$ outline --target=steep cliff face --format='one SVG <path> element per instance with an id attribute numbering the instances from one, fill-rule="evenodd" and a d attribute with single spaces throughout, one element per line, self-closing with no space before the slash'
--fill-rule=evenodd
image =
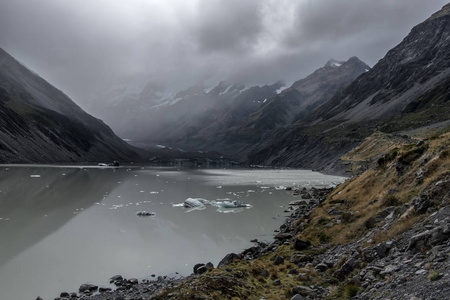
<path id="1" fill-rule="evenodd" d="M 1 48 L 0 51 L 0 162 L 90 162 L 118 160 L 125 160 L 129 161 L 142 159 L 135 149 L 124 142 L 113 133 L 111 129 L 101 121 L 91 116 L 85 112 L 63 93 L 19 63 Z"/>
<path id="2" fill-rule="evenodd" d="M 327 102 L 312 112 L 302 121 L 296 123 L 291 127 L 280 130 L 273 140 L 260 143 L 249 157 L 249 162 L 260 164 L 293 165 L 305 167 L 317 167 L 317 158 L 324 159 L 322 168 L 328 168 L 340 157 L 376 130 L 390 133 L 410 130 L 450 120 L 450 44 L 450 23 L 449 4 L 427 20 L 413 28 L 408 36 L 397 46 L 391 50 L 370 70 L 359 77 L 343 90 L 337 93 Z M 332 150 L 328 154 L 324 149 Z M 318 157 L 321 152 L 323 156 Z"/>

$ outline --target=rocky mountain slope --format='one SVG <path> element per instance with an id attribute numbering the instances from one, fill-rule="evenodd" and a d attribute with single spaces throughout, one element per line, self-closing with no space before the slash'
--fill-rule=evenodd
<path id="1" fill-rule="evenodd" d="M 290 127 L 279 131 L 276 138 L 272 141 L 261 143 L 249 157 L 250 163 L 284 165 L 319 168 L 333 165 L 336 159 L 350 150 L 375 131 L 379 130 L 389 133 L 410 130 L 449 120 L 450 112 L 449 100 L 450 72 L 449 58 L 450 54 L 450 10 L 448 5 L 422 23 L 413 28 L 409 34 L 399 45 L 394 48 L 369 71 L 363 74 L 345 89 L 311 113 L 303 120 Z M 321 165 L 317 163 L 318 159 L 325 163 Z"/>
<path id="2" fill-rule="evenodd" d="M 0 48 L 0 162 L 7 163 L 42 162 L 48 163 L 63 162 L 91 162 L 119 160 L 124 161 L 133 161 L 142 159 L 138 153 L 138 149 L 131 147 L 114 134 L 112 130 L 100 120 L 93 117 L 85 112 L 63 93 L 35 74 L 22 65 Z"/>
<path id="3" fill-rule="evenodd" d="M 197 134 L 193 136 L 199 140 L 204 148 L 223 152 L 237 159 L 243 159 L 255 145 L 264 140 L 272 140 L 276 134 L 277 129 L 287 127 L 306 116 L 315 108 L 329 100 L 335 93 L 349 84 L 362 73 L 367 72 L 370 68 L 356 57 L 352 57 L 346 62 L 331 60 L 323 67 L 318 69 L 310 75 L 298 81 L 274 96 L 263 101 L 255 111 L 248 111 L 244 118 L 228 123 L 221 132 L 213 131 L 208 135 Z"/>

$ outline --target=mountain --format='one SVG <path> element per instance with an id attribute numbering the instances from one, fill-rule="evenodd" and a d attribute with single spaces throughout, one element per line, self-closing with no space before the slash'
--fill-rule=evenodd
<path id="1" fill-rule="evenodd" d="M 447 124 L 450 116 L 450 3 L 422 23 L 414 27 L 401 43 L 392 49 L 370 70 L 361 75 L 346 88 L 336 94 L 328 101 L 309 114 L 306 118 L 289 127 L 278 131 L 277 136 L 271 141 L 259 144 L 249 156 L 249 162 L 257 164 L 267 164 L 322 168 L 338 167 L 332 163 L 350 150 L 375 131 L 381 131 L 389 133 L 403 132 L 438 124 Z"/>
<path id="2" fill-rule="evenodd" d="M 323 67 L 317 70 L 307 77 L 296 82 L 289 87 L 280 91 L 281 83 L 274 86 L 254 87 L 243 92 L 235 101 L 233 107 L 226 112 L 216 109 L 216 113 L 211 115 L 211 125 L 204 128 L 184 140 L 182 146 L 188 145 L 192 148 L 196 147 L 203 150 L 218 151 L 237 160 L 245 160 L 246 155 L 257 145 L 263 141 L 272 140 L 276 134 L 277 129 L 284 128 L 308 115 L 312 110 L 330 99 L 336 92 L 350 84 L 354 79 L 363 73 L 368 71 L 370 67 L 356 57 L 352 57 L 346 62 L 331 60 Z M 267 93 L 261 92 L 267 90 Z"/>
<path id="3" fill-rule="evenodd" d="M 352 57 L 346 62 L 331 60 L 326 63 L 324 67 L 318 69 L 307 77 L 297 81 L 289 87 L 265 101 L 255 112 L 250 114 L 239 123 L 234 124 L 222 140 L 216 142 L 215 150 L 223 149 L 233 151 L 240 149 L 239 155 L 245 155 L 260 142 L 274 139 L 277 134 L 277 129 L 288 127 L 293 123 L 303 119 L 313 110 L 327 101 L 340 90 L 346 87 L 356 78 L 363 73 L 368 71 L 370 67 L 356 57 Z M 209 140 L 206 144 L 212 144 Z"/>
<path id="4" fill-rule="evenodd" d="M 357 77 L 365 72 L 369 71 L 370 67 L 356 57 L 353 57 L 345 62 L 333 60 L 328 61 L 324 67 L 320 68 L 305 78 L 297 81 L 291 87 L 284 90 L 279 94 L 268 101 L 259 111 L 252 115 L 247 126 L 256 128 L 267 129 L 276 129 L 290 124 L 301 119 L 311 111 L 331 98 L 341 89 L 347 86 Z"/>
<path id="5" fill-rule="evenodd" d="M 22 65 L 0 47 L 0 162 L 9 163 L 41 162 L 45 163 L 68 162 L 93 162 L 104 161 L 109 162 L 114 160 L 131 161 L 142 159 L 138 152 L 144 152 L 130 146 L 115 135 L 111 129 L 100 120 L 93 117 L 85 112 L 62 92 Z"/>
<path id="6" fill-rule="evenodd" d="M 163 144 L 169 144 L 174 147 L 188 148 L 194 150 L 204 150 L 197 147 L 202 145 L 195 142 L 205 135 L 227 131 L 234 123 L 239 122 L 258 109 L 264 101 L 276 94 L 283 84 L 278 82 L 271 85 L 248 87 L 242 84 L 223 81 L 214 87 L 207 88 L 200 83 L 189 88 L 170 95 L 161 87 L 150 82 L 144 87 L 139 87 L 134 83 L 120 84 L 116 85 L 109 91 L 98 97 L 91 107 L 92 111 L 101 116 L 112 125 L 116 132 L 123 137 L 148 145 Z"/>
<path id="7" fill-rule="evenodd" d="M 122 136 L 134 140 L 136 144 L 148 146 L 158 144 L 194 151 L 216 151 L 241 161 L 245 160 L 247 153 L 264 137 L 307 116 L 312 110 L 330 99 L 336 92 L 350 84 L 357 77 L 371 68 L 355 56 L 346 61 L 331 60 L 307 77 L 296 82 L 288 88 L 282 90 L 283 82 L 277 82 L 270 85 L 247 87 L 241 84 L 222 81 L 213 88 L 207 89 L 200 84 L 171 96 L 164 95 L 164 90 L 153 84 L 149 84 L 139 92 L 129 93 L 136 89 L 122 87 L 114 89 L 116 93 L 110 93 L 112 105 L 99 110 L 110 114 L 107 119 L 114 124 L 120 124 L 116 129 Z"/>

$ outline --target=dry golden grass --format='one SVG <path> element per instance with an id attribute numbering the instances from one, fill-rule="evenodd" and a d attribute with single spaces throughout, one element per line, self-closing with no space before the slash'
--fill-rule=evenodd
<path id="1" fill-rule="evenodd" d="M 398 152 L 398 157 L 381 168 L 370 169 L 361 175 L 342 184 L 331 194 L 323 204 L 312 213 L 308 225 L 300 235 L 300 238 L 308 240 L 317 245 L 321 243 L 342 244 L 349 242 L 364 235 L 367 231 L 365 222 L 370 218 L 375 216 L 388 206 L 401 206 L 428 188 L 445 174 L 449 174 L 450 166 L 450 132 L 424 145 L 406 144 L 394 144 L 391 140 L 379 147 L 372 149 L 365 149 L 365 147 L 373 147 L 374 143 L 382 138 L 382 134 L 373 136 L 350 154 L 359 159 L 371 159 L 370 155 L 380 155 L 376 152 L 381 148 L 389 150 L 396 148 Z M 383 233 L 385 238 L 391 238 L 409 228 L 421 218 L 417 216 L 400 220 L 394 224 L 388 232 Z M 327 214 L 333 208 L 342 212 L 341 218 L 343 222 L 330 227 L 324 226 L 332 221 L 337 217 Z M 408 161 L 404 175 L 399 175 L 396 169 L 397 159 L 403 158 Z M 417 173 L 422 170 L 423 176 L 422 180 L 418 180 Z"/>
<path id="2" fill-rule="evenodd" d="M 422 220 L 425 216 L 426 215 L 420 215 L 416 214 L 400 220 L 399 220 L 392 225 L 389 229 L 385 231 L 381 231 L 375 234 L 372 238 L 372 244 L 377 244 L 381 242 L 390 240 L 395 237 L 405 232 L 410 229 L 418 222 Z"/>

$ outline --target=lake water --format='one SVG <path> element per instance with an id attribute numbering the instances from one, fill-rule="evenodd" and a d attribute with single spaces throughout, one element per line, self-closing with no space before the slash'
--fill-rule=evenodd
<path id="1" fill-rule="evenodd" d="M 271 240 L 275 230 L 284 220 L 284 212 L 289 202 L 298 198 L 285 190 L 284 186 L 326 186 L 343 181 L 342 177 L 326 176 L 316 172 L 301 170 L 181 169 L 130 166 L 114 169 L 110 168 L 54 166 L 24 166 L 2 165 L 0 171 L 0 299 L 34 299 L 38 296 L 53 300 L 61 291 L 75 292 L 82 283 L 93 283 L 108 286 L 108 278 L 117 274 L 130 278 L 147 278 L 151 275 L 190 274 L 194 265 L 211 261 L 215 266 L 227 253 L 237 252 L 251 246 L 250 239 Z M 184 202 L 188 198 L 201 198 L 209 200 L 231 199 L 241 201 L 253 207 L 234 209 L 221 209 L 207 205 L 203 210 L 189 210 L 176 205 Z M 156 213 L 150 217 L 137 217 L 136 211 L 147 211 Z"/>

